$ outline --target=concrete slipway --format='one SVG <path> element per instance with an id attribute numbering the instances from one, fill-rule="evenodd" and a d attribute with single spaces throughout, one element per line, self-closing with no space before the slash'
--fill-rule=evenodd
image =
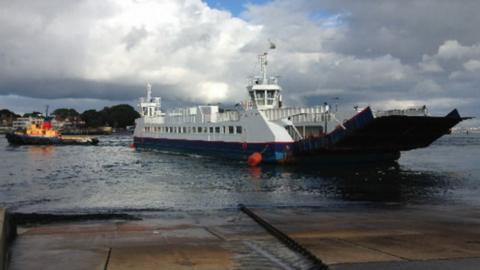
<path id="1" fill-rule="evenodd" d="M 145 269 L 307 269 L 309 265 L 302 256 L 286 247 L 241 211 L 224 211 L 190 212 L 164 212 L 147 219 L 135 221 L 118 220 L 50 223 L 51 224 L 19 226 L 17 238 L 9 245 L 8 270 L 48 269 Z M 291 237 L 333 269 L 480 269 L 480 209 L 455 206 L 444 209 L 434 206 L 426 207 L 393 207 L 345 211 L 337 211 L 320 208 L 251 209 L 257 214 Z"/>

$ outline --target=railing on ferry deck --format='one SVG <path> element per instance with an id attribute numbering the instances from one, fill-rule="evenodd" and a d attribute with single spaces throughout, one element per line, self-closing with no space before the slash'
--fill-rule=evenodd
<path id="1" fill-rule="evenodd" d="M 166 116 L 165 119 L 165 123 L 171 124 L 180 123 L 194 123 L 198 122 L 196 120 L 197 116 L 195 115 L 177 115 L 175 116 Z"/>
<path id="2" fill-rule="evenodd" d="M 323 123 L 326 121 L 331 121 L 332 118 L 330 113 L 316 113 L 314 114 L 303 114 L 292 116 L 291 119 L 294 124 L 301 123 Z"/>
<path id="3" fill-rule="evenodd" d="M 239 121 L 240 117 L 239 113 L 236 111 L 227 111 L 229 112 L 217 113 L 214 115 L 209 114 L 199 115 L 170 115 L 165 117 L 165 123 L 169 124 L 192 123 L 209 123 L 235 121 Z"/>
<path id="4" fill-rule="evenodd" d="M 269 121 L 273 121 L 283 119 L 289 117 L 295 123 L 302 123 L 306 122 L 315 123 L 320 123 L 326 121 L 331 121 L 331 113 L 326 112 L 322 105 L 318 107 L 304 107 L 290 108 L 272 109 L 264 110 L 265 115 Z M 226 122 L 233 121 L 239 121 L 240 115 L 238 111 L 226 111 L 228 112 L 218 113 L 214 116 L 209 114 L 199 115 L 167 115 L 161 118 L 146 118 L 146 123 L 164 123 L 169 124 L 192 123 Z"/>
<path id="5" fill-rule="evenodd" d="M 383 110 L 378 110 L 374 111 L 374 113 L 376 117 L 389 116 L 395 115 L 414 116 L 428 116 L 428 110 L 426 106 L 422 106 L 420 107 L 416 107 L 404 109 Z"/>
<path id="6" fill-rule="evenodd" d="M 297 107 L 287 108 L 273 109 L 263 110 L 264 113 L 268 120 L 273 121 L 283 119 L 289 117 L 291 117 L 292 120 L 295 119 L 302 122 L 316 122 L 325 121 L 325 117 L 327 117 L 327 121 L 331 119 L 330 112 L 327 112 L 324 106 L 319 106 L 317 107 Z"/>
<path id="7" fill-rule="evenodd" d="M 217 116 L 217 122 L 224 122 L 235 121 L 239 121 L 240 117 L 239 112 L 237 111 L 226 111 L 228 112 L 218 113 Z"/>

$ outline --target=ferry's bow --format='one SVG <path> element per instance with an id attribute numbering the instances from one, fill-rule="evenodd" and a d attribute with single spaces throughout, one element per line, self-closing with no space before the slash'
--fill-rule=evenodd
<path id="1" fill-rule="evenodd" d="M 305 157 L 313 158 L 312 157 L 324 159 L 333 156 L 338 157 L 342 156 L 349 157 L 354 157 L 356 161 L 396 160 L 400 157 L 400 151 L 410 150 L 429 146 L 433 142 L 442 136 L 451 132 L 451 128 L 463 120 L 470 119 L 470 117 L 461 117 L 456 108 L 444 117 L 398 115 L 388 115 L 376 117 L 369 106 L 363 110 L 342 124 L 337 126 L 333 131 L 323 136 L 306 138 L 296 142 L 294 146 L 295 152 L 295 156 L 305 159 Z"/>

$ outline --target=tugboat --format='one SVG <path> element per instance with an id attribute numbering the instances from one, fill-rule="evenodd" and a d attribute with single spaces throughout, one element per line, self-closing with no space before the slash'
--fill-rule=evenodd
<path id="1" fill-rule="evenodd" d="M 239 104 L 233 109 L 222 109 L 215 105 L 202 105 L 186 108 L 178 108 L 168 112 L 161 111 L 161 97 L 152 97 L 150 84 L 148 84 L 146 97 L 140 99 L 139 107 L 142 118 L 137 119 L 133 139 L 135 148 L 152 148 L 164 151 L 200 154 L 247 161 L 249 165 L 255 166 L 261 162 L 284 163 L 291 162 L 321 164 L 352 162 L 387 162 L 399 159 L 400 152 L 428 146 L 442 136 L 449 133 L 451 128 L 469 117 L 461 117 L 455 108 L 444 117 L 430 116 L 426 107 L 381 111 L 367 107 L 362 109 L 357 107 L 341 111 L 326 103 L 311 107 L 285 107 L 282 101 L 282 89 L 278 82 L 278 77 L 267 77 L 267 52 L 259 55 L 261 71 L 260 76 L 251 77 L 247 90 L 249 99 Z"/>
<path id="2" fill-rule="evenodd" d="M 42 125 L 33 123 L 24 131 L 16 131 L 11 133 L 7 133 L 6 137 L 9 143 L 15 145 L 94 145 L 98 144 L 99 140 L 95 137 L 81 136 L 62 136 L 60 132 L 52 128 L 51 119 L 48 115 L 48 106 L 47 108 L 47 112 Z"/>

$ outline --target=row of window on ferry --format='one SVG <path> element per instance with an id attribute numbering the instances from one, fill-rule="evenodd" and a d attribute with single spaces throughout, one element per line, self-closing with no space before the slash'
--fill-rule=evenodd
<path id="1" fill-rule="evenodd" d="M 184 133 L 209 133 L 214 134 L 212 133 L 223 134 L 242 134 L 242 126 L 226 126 L 204 127 L 165 127 L 161 126 L 159 127 L 151 126 L 147 126 L 143 129 L 147 132 L 171 133 L 175 133 L 179 134 Z"/>

